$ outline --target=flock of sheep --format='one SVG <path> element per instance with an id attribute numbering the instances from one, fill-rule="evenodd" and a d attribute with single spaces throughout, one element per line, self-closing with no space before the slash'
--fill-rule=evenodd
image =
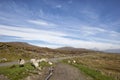
<path id="1" fill-rule="evenodd" d="M 45 58 L 40 58 L 42 59 L 30 59 L 30 62 L 32 66 L 34 66 L 35 69 L 41 70 L 41 66 L 39 66 L 39 63 L 43 62 L 43 61 L 48 63 L 48 64 L 52 66 L 54 64 L 52 62 Z M 20 67 L 24 67 L 25 62 L 26 63 L 24 59 L 20 59 L 19 61 L 19 65 Z M 69 65 L 71 63 L 75 64 L 77 62 L 74 60 L 68 60 Z"/>
<path id="2" fill-rule="evenodd" d="M 68 60 L 69 65 L 70 63 L 74 63 L 75 65 L 76 61 L 74 60 Z"/>
<path id="3" fill-rule="evenodd" d="M 53 65 L 53 63 L 44 58 L 40 59 L 30 59 L 30 62 L 32 66 L 35 66 L 33 67 L 39 70 L 41 70 L 41 66 L 40 68 L 39 63 L 43 62 L 43 61 L 48 63 L 49 65 Z M 19 61 L 19 65 L 20 67 L 24 67 L 25 62 L 26 63 L 24 59 L 20 59 Z"/>

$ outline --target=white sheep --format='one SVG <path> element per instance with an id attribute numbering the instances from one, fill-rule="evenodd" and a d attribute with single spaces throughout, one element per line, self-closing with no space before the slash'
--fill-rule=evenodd
<path id="1" fill-rule="evenodd" d="M 73 63 L 76 63 L 75 59 L 74 61 L 73 59 Z"/>
<path id="2" fill-rule="evenodd" d="M 30 59 L 30 63 L 34 63 L 36 60 L 37 59 Z"/>
<path id="3" fill-rule="evenodd" d="M 47 59 L 43 58 L 42 59 L 38 59 L 37 61 L 38 63 L 43 62 L 41 61 L 47 62 Z"/>
<path id="4" fill-rule="evenodd" d="M 53 65 L 53 63 L 49 61 L 48 63 L 49 65 Z"/>
<path id="5" fill-rule="evenodd" d="M 30 62 L 36 69 L 41 70 L 41 67 L 39 67 L 39 63 L 38 60 L 35 59 L 31 59 Z"/>
<path id="6" fill-rule="evenodd" d="M 68 63 L 71 63 L 70 59 L 69 61 L 68 59 Z"/>
<path id="7" fill-rule="evenodd" d="M 25 61 L 24 59 L 19 59 L 19 63 L 20 67 L 24 67 Z"/>
<path id="8" fill-rule="evenodd" d="M 41 60 L 41 63 L 42 61 L 47 62 L 47 59 L 43 58 L 39 60 Z"/>

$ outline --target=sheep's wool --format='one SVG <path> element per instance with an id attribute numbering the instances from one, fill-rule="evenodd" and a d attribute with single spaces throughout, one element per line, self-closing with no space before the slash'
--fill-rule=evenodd
<path id="1" fill-rule="evenodd" d="M 38 62 L 34 62 L 33 64 L 36 68 L 40 66 L 39 65 Z"/>
<path id="2" fill-rule="evenodd" d="M 19 64 L 23 65 L 24 63 L 25 65 L 25 61 L 22 59 Z"/>

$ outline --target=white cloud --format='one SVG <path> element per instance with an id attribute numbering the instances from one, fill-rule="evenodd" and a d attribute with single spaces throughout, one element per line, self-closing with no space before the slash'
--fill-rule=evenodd
<path id="1" fill-rule="evenodd" d="M 56 24 L 46 21 L 42 20 L 38 19 L 40 20 L 28 20 L 28 22 L 38 25 L 43 26 L 58 26 Z"/>
<path id="2" fill-rule="evenodd" d="M 82 33 L 83 32 L 85 36 L 96 35 L 98 33 L 103 33 L 107 30 L 103 30 L 105 29 L 94 27 L 85 26 L 81 27 L 81 29 Z"/>
<path id="3" fill-rule="evenodd" d="M 36 43 L 30 43 L 30 44 L 38 46 L 46 47 L 53 48 L 53 49 L 63 47 L 63 46 L 56 45 L 52 44 L 54 45 L 50 44 L 43 44 L 39 43 L 35 44 Z"/>
<path id="4" fill-rule="evenodd" d="M 81 28 L 88 31 L 96 31 L 100 32 L 104 32 L 107 31 L 101 28 L 93 27 L 85 26 Z"/>
<path id="5" fill-rule="evenodd" d="M 80 28 L 76 29 L 68 29 L 74 31 L 81 33 L 83 36 L 91 37 L 89 36 L 99 35 L 103 35 L 106 36 L 107 39 L 108 37 L 111 38 L 117 38 L 118 39 L 119 38 L 120 40 L 119 35 L 120 37 L 120 33 L 118 32 L 107 29 L 95 27 L 87 26 L 82 25 Z M 98 36 L 98 37 L 99 37 L 100 36 Z"/>
<path id="6" fill-rule="evenodd" d="M 37 40 L 46 42 L 55 45 L 53 44 L 57 44 L 65 46 L 81 47 L 82 48 L 93 48 L 104 49 L 108 49 L 112 48 L 113 49 L 120 48 L 120 45 L 107 43 L 97 42 L 91 41 L 87 41 L 79 40 L 70 38 L 66 38 L 63 36 L 71 36 L 68 34 L 63 34 L 65 33 L 51 31 L 45 30 L 39 30 L 31 28 L 16 27 L 10 26 L 0 25 L 0 35 L 14 36 L 19 37 L 24 40 Z"/>
<path id="7" fill-rule="evenodd" d="M 102 38 L 96 37 L 90 37 L 88 38 L 92 41 L 98 41 L 110 43 L 116 44 L 120 44 L 120 41 L 118 40 L 114 40 Z"/>
<path id="8" fill-rule="evenodd" d="M 119 39 L 120 33 L 118 32 L 112 31 L 108 33 L 113 37 L 118 37 Z"/>
<path id="9" fill-rule="evenodd" d="M 0 30 L 2 35 L 2 31 L 4 33 L 3 31 L 5 30 L 10 31 L 20 32 L 27 33 L 33 33 L 37 34 L 38 32 L 39 36 L 41 34 L 49 35 L 58 36 L 66 36 L 66 34 L 60 32 L 52 31 L 44 30 L 40 30 L 32 28 L 19 27 L 13 26 L 0 25 Z"/>
<path id="10" fill-rule="evenodd" d="M 62 8 L 62 5 L 56 5 L 56 8 Z"/>
<path id="11" fill-rule="evenodd" d="M 84 7 L 81 11 L 80 9 L 80 13 L 82 13 L 85 17 L 90 18 L 90 21 L 91 19 L 96 21 L 97 20 L 99 19 L 99 15 L 94 8 L 89 7 L 91 6 L 88 6 Z"/>
<path id="12" fill-rule="evenodd" d="M 75 30 L 75 28 L 73 29 L 69 28 L 68 30 L 73 33 L 69 33 L 72 37 L 76 38 L 80 38 L 85 39 L 90 41 L 94 41 L 107 43 L 120 44 L 120 36 L 119 38 L 120 34 L 120 33 L 115 31 L 111 31 L 107 29 L 94 27 L 88 26 L 82 26 L 84 25 L 80 26 L 80 28 L 76 28 Z"/>

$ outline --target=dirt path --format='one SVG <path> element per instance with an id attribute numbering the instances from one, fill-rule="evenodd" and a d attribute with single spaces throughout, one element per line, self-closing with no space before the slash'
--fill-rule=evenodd
<path id="1" fill-rule="evenodd" d="M 54 71 L 53 76 L 49 79 L 52 80 L 89 80 L 86 76 L 81 73 L 80 72 L 77 68 L 74 67 L 67 64 L 59 63 L 58 63 L 55 68 Z"/>
<path id="2" fill-rule="evenodd" d="M 91 80 L 91 79 L 87 77 L 83 74 L 76 68 L 70 65 L 61 63 L 57 63 L 55 67 L 54 68 L 53 74 L 50 78 L 50 79 L 47 80 Z M 45 80 L 49 73 L 48 74 L 49 69 L 47 68 L 44 70 L 43 71 L 41 74 L 28 76 L 28 77 L 23 80 Z"/>
<path id="3" fill-rule="evenodd" d="M 33 73 L 27 77 L 22 80 L 45 80 L 45 79 L 49 73 L 48 74 L 48 69 L 50 68 L 45 68 L 41 71 L 35 71 L 33 75 Z"/>

